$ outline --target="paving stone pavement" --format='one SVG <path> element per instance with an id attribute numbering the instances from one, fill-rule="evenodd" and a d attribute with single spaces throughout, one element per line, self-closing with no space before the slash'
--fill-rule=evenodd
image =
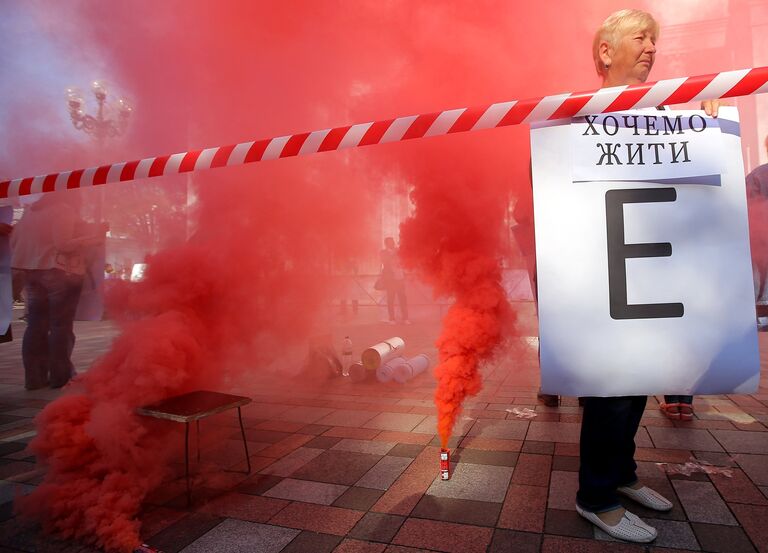
<path id="1" fill-rule="evenodd" d="M 243 410 L 252 468 L 250 475 L 235 472 L 245 467 L 237 419 L 226 413 L 205 420 L 201 465 L 193 464 L 192 471 L 219 472 L 221 477 L 196 483 L 191 507 L 184 500 L 184 480 L 170 479 L 146 498 L 140 517 L 143 540 L 167 553 L 297 553 L 350 552 L 415 553 L 421 551 L 473 553 L 582 551 L 768 553 L 768 334 L 759 334 L 763 378 L 756 394 L 696 397 L 696 419 L 690 423 L 668 420 L 659 413 L 657 399 L 650 397 L 637 441 L 638 474 L 675 503 L 672 511 L 662 514 L 626 504 L 659 530 L 659 538 L 648 547 L 619 544 L 577 516 L 573 498 L 578 485 L 578 449 L 580 409 L 576 398 L 563 398 L 563 405 L 553 409 L 536 403 L 537 367 L 497 363 L 484 370 L 484 390 L 467 404 L 452 441 L 453 479 L 444 483 L 439 477 L 432 376 L 423 374 L 407 384 L 354 383 L 342 378 L 326 383 L 320 390 L 293 380 L 285 382 L 266 377 L 244 393 L 255 400 Z M 20 354 L 23 322 L 13 322 L 16 341 L 0 345 L 0 552 L 94 551 L 76 544 L 59 542 L 13 515 L 13 498 L 30 492 L 41 480 L 41 471 L 25 447 L 35 434 L 34 417 L 62 392 L 52 390 L 24 391 Z M 361 324 L 339 322 L 333 335 L 351 335 L 357 345 L 396 335 L 405 337 L 408 353 L 434 354 L 435 322 L 393 327 L 377 323 Z M 95 358 L 106 351 L 117 330 L 109 322 L 77 323 L 74 359 L 79 370 L 85 370 Z M 692 458 L 731 469 L 731 475 L 694 473 L 689 476 L 664 472 L 658 463 L 684 463 Z M 533 408 L 538 416 L 529 420 L 516 417 L 511 407 Z"/>

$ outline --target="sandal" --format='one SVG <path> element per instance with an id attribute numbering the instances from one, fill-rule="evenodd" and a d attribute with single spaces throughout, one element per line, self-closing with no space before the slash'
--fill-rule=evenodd
<path id="1" fill-rule="evenodd" d="M 680 410 L 681 403 L 660 403 L 659 407 L 666 417 L 673 420 L 677 420 L 681 419 Z"/>
<path id="2" fill-rule="evenodd" d="M 681 403 L 679 406 L 679 416 L 680 420 L 687 421 L 693 421 L 693 405 L 685 403 Z"/>
<path id="3" fill-rule="evenodd" d="M 648 525 L 638 517 L 627 510 L 618 524 L 611 526 L 602 521 L 595 513 L 583 510 L 577 503 L 576 507 L 577 513 L 612 537 L 629 542 L 644 543 L 649 543 L 656 539 L 657 535 L 656 529 Z"/>

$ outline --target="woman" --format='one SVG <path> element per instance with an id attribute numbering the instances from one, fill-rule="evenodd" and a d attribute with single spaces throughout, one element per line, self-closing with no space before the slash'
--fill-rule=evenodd
<path id="1" fill-rule="evenodd" d="M 74 345 L 73 323 L 85 273 L 85 264 L 82 254 L 82 248 L 102 242 L 104 229 L 94 229 L 86 235 L 86 225 L 78 218 L 78 193 L 68 192 L 47 193 L 27 210 L 12 234 L 12 268 L 25 272 L 25 289 L 28 312 L 27 325 L 22 344 L 22 355 L 25 372 L 25 387 L 30 390 L 46 387 L 58 388 L 64 386 L 76 372 L 70 358 Z"/>
<path id="2" fill-rule="evenodd" d="M 576 506 L 578 513 L 613 537 L 628 541 L 644 543 L 653 541 L 657 535 L 656 530 L 625 509 L 618 500 L 620 494 L 648 508 L 659 511 L 669 511 L 672 507 L 671 502 L 653 490 L 639 483 L 636 472 L 637 466 L 634 460 L 635 445 L 634 440 L 647 400 L 647 396 L 628 396 L 624 397 L 588 397 L 585 401 L 581 431 L 579 485 Z M 593 44 L 593 58 L 604 87 L 640 84 L 646 81 L 655 61 L 658 24 L 650 14 L 639 10 L 621 10 L 609 16 L 596 33 Z M 710 101 L 703 106 L 708 115 L 717 116 L 718 102 Z"/>
<path id="3" fill-rule="evenodd" d="M 668 418 L 673 420 L 692 421 L 694 412 L 692 402 L 694 396 L 686 395 L 664 395 L 664 401 L 659 406 L 663 414 Z"/>

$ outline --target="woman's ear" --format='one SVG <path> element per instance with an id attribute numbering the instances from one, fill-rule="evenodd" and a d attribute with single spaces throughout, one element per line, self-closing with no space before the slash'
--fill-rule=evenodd
<path id="1" fill-rule="evenodd" d="M 600 41 L 598 48 L 598 54 L 601 61 L 606 69 L 611 65 L 613 50 L 607 41 Z"/>

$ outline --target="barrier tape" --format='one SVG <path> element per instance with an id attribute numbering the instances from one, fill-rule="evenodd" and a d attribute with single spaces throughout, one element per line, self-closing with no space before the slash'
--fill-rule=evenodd
<path id="1" fill-rule="evenodd" d="M 82 188 L 221 167 L 399 141 L 586 115 L 683 103 L 708 99 L 720 99 L 768 92 L 768 66 L 707 75 L 667 79 L 652 83 L 614 87 L 575 93 L 567 93 L 471 108 L 463 108 L 377 121 L 209 148 L 32 177 L 20 178 L 0 182 L 0 199 L 68 189 Z"/>

